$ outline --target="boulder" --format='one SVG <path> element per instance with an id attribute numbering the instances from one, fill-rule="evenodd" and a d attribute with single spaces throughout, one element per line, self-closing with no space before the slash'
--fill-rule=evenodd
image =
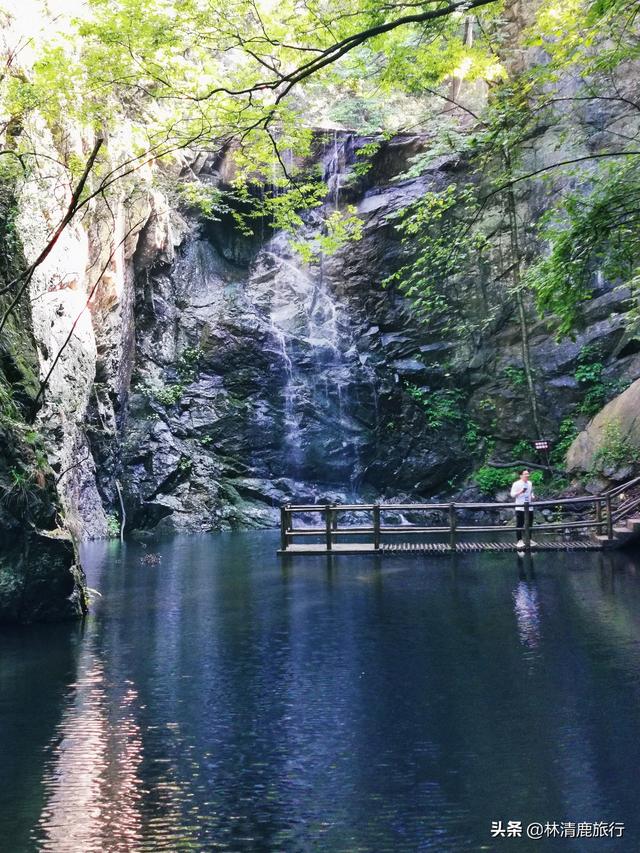
<path id="1" fill-rule="evenodd" d="M 65 531 L 31 531 L 15 538 L 15 544 L 4 548 L 0 553 L 0 624 L 24 624 L 33 622 L 66 620 L 79 618 L 86 613 L 85 580 L 72 539 Z"/>
<path id="2" fill-rule="evenodd" d="M 596 455 L 603 445 L 608 425 L 615 424 L 619 427 L 621 439 L 627 441 L 631 447 L 640 451 L 640 380 L 636 380 L 631 386 L 608 403 L 589 423 L 573 442 L 567 454 L 567 470 L 572 471 L 588 471 L 592 469 Z"/>

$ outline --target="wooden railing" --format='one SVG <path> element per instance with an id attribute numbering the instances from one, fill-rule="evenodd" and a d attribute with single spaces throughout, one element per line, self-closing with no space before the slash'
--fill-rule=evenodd
<path id="1" fill-rule="evenodd" d="M 439 535 L 447 539 L 451 549 L 455 550 L 460 537 L 469 534 L 513 535 L 516 531 L 515 518 L 513 524 L 505 524 L 500 517 L 495 524 L 465 525 L 465 517 L 472 513 L 503 513 L 509 510 L 524 509 L 523 540 L 526 548 L 531 545 L 531 530 L 529 504 L 468 502 L 451 502 L 438 504 L 330 504 L 286 505 L 281 508 L 281 551 L 286 552 L 297 538 L 321 537 L 329 553 L 339 538 L 367 538 L 374 551 L 380 551 L 384 537 Z M 538 513 L 547 508 L 558 514 L 571 513 L 571 519 L 536 523 L 534 532 L 546 534 L 555 531 L 592 531 L 613 540 L 615 523 L 626 517 L 640 505 L 640 495 L 624 499 L 624 492 L 640 484 L 639 477 L 600 495 L 537 501 L 531 506 Z M 397 513 L 426 514 L 439 516 L 437 523 L 422 522 L 385 523 L 384 516 Z M 371 523 L 339 526 L 339 515 L 345 513 L 370 515 Z M 317 526 L 294 526 L 295 516 L 320 514 L 321 523 Z"/>

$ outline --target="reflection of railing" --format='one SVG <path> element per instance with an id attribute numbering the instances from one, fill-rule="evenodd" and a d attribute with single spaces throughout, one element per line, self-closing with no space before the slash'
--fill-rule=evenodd
<path id="1" fill-rule="evenodd" d="M 286 505 L 281 508 L 281 552 L 289 551 L 297 538 L 321 537 L 325 551 L 333 551 L 339 539 L 357 539 L 363 550 L 381 551 L 386 537 L 401 537 L 405 539 L 433 534 L 444 536 L 451 550 L 455 551 L 465 534 L 493 534 L 497 536 L 516 533 L 516 524 L 504 524 L 501 518 L 493 524 L 468 525 L 464 516 L 474 513 L 503 513 L 507 510 L 524 509 L 523 540 L 526 549 L 531 547 L 531 517 L 528 504 L 467 502 L 452 502 L 439 504 L 356 504 Z M 614 540 L 614 523 L 628 517 L 640 504 L 640 494 L 626 498 L 624 493 L 640 483 L 640 477 L 600 495 L 538 501 L 532 506 L 538 511 L 551 508 L 555 513 L 571 513 L 573 519 L 538 523 L 534 524 L 536 533 L 591 531 L 606 537 L 608 541 Z M 398 513 L 425 514 L 438 519 L 432 524 L 428 518 L 421 522 L 385 523 L 385 516 Z M 359 523 L 340 526 L 338 517 L 344 513 L 369 515 L 370 523 Z M 319 526 L 295 527 L 294 522 L 295 516 L 320 514 Z M 614 501 L 623 498 L 614 509 Z"/>

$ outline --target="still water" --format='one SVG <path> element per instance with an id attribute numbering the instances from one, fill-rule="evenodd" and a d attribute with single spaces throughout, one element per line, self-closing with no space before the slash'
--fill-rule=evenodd
<path id="1" fill-rule="evenodd" d="M 277 559 L 274 532 L 176 538 L 156 544 L 95 543 L 84 549 L 89 585 L 102 593 L 84 626 L 48 626 L 0 633 L 0 849 L 9 853 L 36 850 L 87 853 L 94 851 L 417 851 L 640 850 L 640 555 L 538 554 L 528 561 L 511 554 L 424 558 L 322 557 Z M 624 822 L 624 837 L 616 839 L 563 839 L 491 838 L 491 822 Z M 140 561 L 152 550 L 162 557 L 156 565 Z"/>

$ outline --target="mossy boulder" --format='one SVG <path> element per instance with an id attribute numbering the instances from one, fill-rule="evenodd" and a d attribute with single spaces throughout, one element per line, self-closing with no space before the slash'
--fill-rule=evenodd
<path id="1" fill-rule="evenodd" d="M 573 472 L 594 470 L 600 462 L 616 470 L 608 473 L 610 479 L 623 479 L 632 473 L 632 467 L 637 461 L 640 455 L 640 378 L 623 392 L 610 401 L 588 424 L 584 430 L 580 432 L 571 445 L 567 454 L 567 469 Z M 612 455 L 613 451 L 609 446 L 613 441 L 617 447 L 617 452 Z M 622 472 L 620 476 L 615 476 L 616 471 Z"/>

